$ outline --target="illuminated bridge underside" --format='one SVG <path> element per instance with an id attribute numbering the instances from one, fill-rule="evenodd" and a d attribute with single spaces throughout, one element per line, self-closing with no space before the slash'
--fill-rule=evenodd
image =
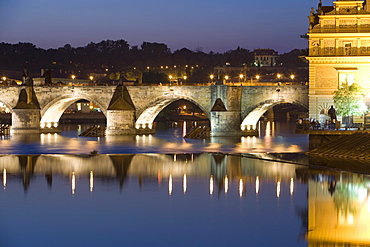
<path id="1" fill-rule="evenodd" d="M 259 106 L 247 115 L 245 119 L 243 121 L 241 125 L 241 129 L 244 130 L 256 129 L 256 126 L 258 121 L 265 112 L 269 109 L 278 104 L 278 102 L 274 103 L 270 103 Z"/>
<path id="2" fill-rule="evenodd" d="M 62 115 L 67 108 L 72 104 L 79 100 L 83 99 L 90 100 L 87 98 L 78 97 L 80 98 L 73 97 L 75 98 L 68 98 L 58 99 L 52 102 L 47 106 L 45 108 L 43 112 L 41 112 L 42 116 L 41 115 L 40 127 L 43 128 L 48 127 L 46 128 L 57 127 L 58 123 Z M 104 108 L 100 108 L 103 110 L 104 114 L 106 114 L 106 110 Z"/>
<path id="3" fill-rule="evenodd" d="M 155 119 L 163 109 L 172 103 L 176 101 L 181 99 L 186 100 L 196 105 L 205 112 L 207 112 L 203 109 L 203 107 L 198 104 L 194 100 L 184 97 L 181 97 L 177 98 L 166 98 L 155 101 L 157 102 L 150 103 L 148 108 L 144 110 L 137 120 L 135 125 L 136 129 L 145 128 L 147 128 L 152 129 L 153 123 Z"/>

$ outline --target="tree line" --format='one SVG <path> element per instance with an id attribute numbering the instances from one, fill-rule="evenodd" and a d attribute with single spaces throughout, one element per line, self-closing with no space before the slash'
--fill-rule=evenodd
<path id="1" fill-rule="evenodd" d="M 201 82 L 212 72 L 214 67 L 227 65 L 237 67 L 245 66 L 250 67 L 254 67 L 254 56 L 253 51 L 239 47 L 234 50 L 230 50 L 223 53 L 218 53 L 212 52 L 206 53 L 200 50 L 193 51 L 186 48 L 179 49 L 172 52 L 165 43 L 144 42 L 139 46 L 130 46 L 126 40 L 105 40 L 97 43 L 91 42 L 87 45 L 83 47 L 73 47 L 68 44 L 56 49 L 44 49 L 36 47 L 34 44 L 21 42 L 16 44 L 0 43 L 0 69 L 5 70 L 17 70 L 22 71 L 24 66 L 28 68 L 31 74 L 39 74 L 41 69 L 47 69 L 53 71 L 53 76 L 74 74 L 78 77 L 83 78 L 87 78 L 90 73 L 104 73 L 110 75 L 105 79 L 112 79 L 112 75 L 120 74 L 123 71 L 135 70 L 144 72 L 143 79 L 148 80 L 152 80 L 156 77 L 164 79 L 165 75 L 161 71 L 167 68 L 188 68 L 189 72 L 189 80 Z M 279 56 L 278 66 L 287 67 L 305 67 L 308 65 L 298 57 L 305 55 L 306 50 L 295 49 Z"/>

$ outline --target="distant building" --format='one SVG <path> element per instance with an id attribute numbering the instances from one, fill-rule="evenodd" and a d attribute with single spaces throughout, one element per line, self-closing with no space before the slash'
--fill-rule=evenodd
<path id="1" fill-rule="evenodd" d="M 276 66 L 277 64 L 278 52 L 272 49 L 268 48 L 266 49 L 260 48 L 254 50 L 254 62 L 255 66 L 262 67 L 266 67 L 264 66 L 271 67 Z"/>

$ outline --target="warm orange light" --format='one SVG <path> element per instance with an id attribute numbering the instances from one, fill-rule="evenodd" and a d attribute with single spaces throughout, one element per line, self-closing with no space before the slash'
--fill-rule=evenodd
<path id="1" fill-rule="evenodd" d="M 290 78 L 293 80 L 295 77 L 296 76 L 292 74 L 291 76 L 290 74 Z"/>
<path id="2" fill-rule="evenodd" d="M 225 80 L 228 80 L 229 78 L 229 76 L 227 74 L 225 77 Z"/>
<path id="3" fill-rule="evenodd" d="M 70 77 L 74 80 L 76 77 L 77 76 L 73 75 Z"/>
<path id="4" fill-rule="evenodd" d="M 256 75 L 256 79 L 259 80 L 260 78 L 260 76 L 258 75 Z"/>
<path id="5" fill-rule="evenodd" d="M 168 189 L 169 196 L 170 195 L 172 195 L 173 186 L 172 175 L 171 173 L 169 176 Z"/>
<path id="6" fill-rule="evenodd" d="M 187 76 L 184 76 L 183 79 L 186 80 L 187 78 Z"/>
<path id="7" fill-rule="evenodd" d="M 277 74 L 277 78 L 280 79 L 281 78 L 281 74 Z"/>
<path id="8" fill-rule="evenodd" d="M 92 80 L 95 78 L 92 76 L 90 76 L 89 79 Z"/>
<path id="9" fill-rule="evenodd" d="M 211 81 L 212 80 L 214 79 L 214 75 L 212 73 L 210 76 Z"/>
<path id="10" fill-rule="evenodd" d="M 244 75 L 242 74 L 240 74 L 239 77 L 241 79 L 243 79 Z"/>
<path id="11" fill-rule="evenodd" d="M 94 184 L 94 178 L 93 171 L 90 171 L 90 192 L 94 191 L 93 190 Z"/>
<path id="12" fill-rule="evenodd" d="M 210 193 L 212 196 L 214 189 L 214 185 L 213 176 L 211 176 L 210 179 L 209 183 L 210 189 Z"/>

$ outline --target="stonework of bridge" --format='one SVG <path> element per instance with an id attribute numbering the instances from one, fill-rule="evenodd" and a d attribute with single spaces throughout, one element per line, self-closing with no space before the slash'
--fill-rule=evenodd
<path id="1" fill-rule="evenodd" d="M 0 101 L 8 107 L 12 114 L 12 124 L 11 133 L 29 133 L 52 132 L 57 128 L 59 120 L 64 111 L 73 103 L 82 99 L 88 100 L 100 108 L 108 120 L 106 135 L 147 134 L 154 133 L 153 124 L 154 120 L 165 107 L 178 100 L 183 99 L 195 104 L 207 115 L 211 125 L 211 136 L 229 136 L 252 135 L 258 134 L 256 127 L 258 121 L 265 112 L 277 104 L 290 103 L 308 109 L 308 87 L 303 85 L 275 86 L 234 86 L 222 85 L 200 86 L 120 86 L 82 86 L 74 87 L 22 86 L 0 87 Z"/>

